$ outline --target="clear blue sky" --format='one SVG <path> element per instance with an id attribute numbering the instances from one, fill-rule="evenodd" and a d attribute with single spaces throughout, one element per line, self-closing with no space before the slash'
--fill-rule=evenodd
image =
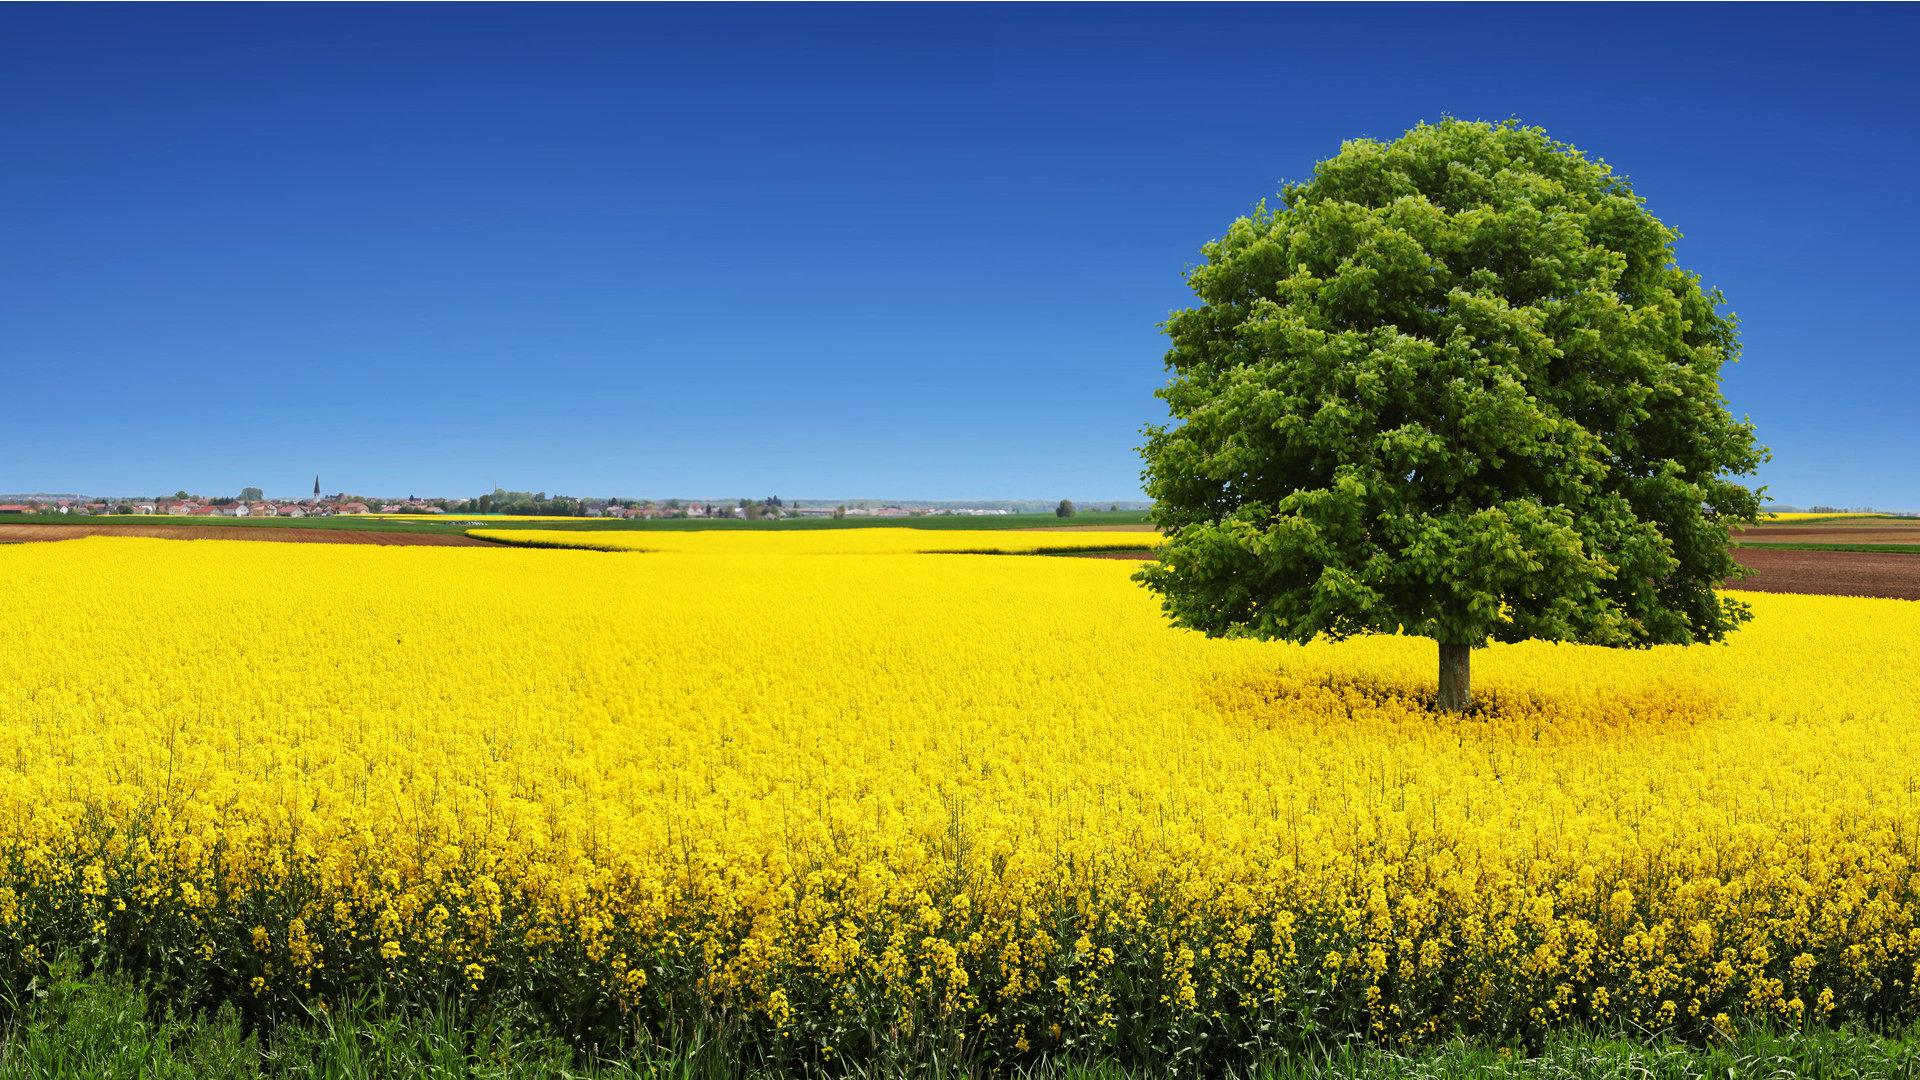
<path id="1" fill-rule="evenodd" d="M 1739 313 L 1746 359 L 1728 369 L 1726 395 L 1776 455 L 1761 477 L 1774 501 L 1920 508 L 1919 301 L 1920 82 L 1911 56 L 1920 17 L 1915 6 L 857 6 L 853 7 L 12 5 L 0 19 L 0 491 L 302 493 L 318 471 L 329 492 L 468 495 L 500 486 L 584 495 L 1111 499 L 1139 497 L 1139 427 L 1164 418 L 1161 319 L 1190 300 L 1180 273 L 1231 220 L 1359 135 L 1389 140 L 1424 118 L 1520 119 L 1615 165 L 1682 239 L 1678 256 Z"/>

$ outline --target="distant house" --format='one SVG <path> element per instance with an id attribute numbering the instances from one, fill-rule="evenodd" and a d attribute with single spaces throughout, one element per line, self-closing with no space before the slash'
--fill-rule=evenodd
<path id="1" fill-rule="evenodd" d="M 147 515 L 151 515 L 156 512 L 156 508 L 154 504 L 148 503 L 133 504 L 133 512 L 136 514 Z"/>
<path id="2" fill-rule="evenodd" d="M 281 516 L 293 517 L 296 518 L 308 516 L 308 511 L 299 506 L 286 507 L 280 511 Z"/>
<path id="3" fill-rule="evenodd" d="M 19 513 L 23 514 L 29 512 L 29 507 L 23 504 L 5 504 L 0 506 L 0 513 Z"/>
<path id="4" fill-rule="evenodd" d="M 385 513 L 404 513 L 408 511 L 408 507 L 398 504 L 389 504 L 381 507 L 380 512 Z"/>
<path id="5" fill-rule="evenodd" d="M 337 504 L 335 510 L 340 513 L 363 514 L 369 511 L 368 505 L 362 502 L 350 502 L 342 504 Z"/>
<path id="6" fill-rule="evenodd" d="M 186 502 L 169 504 L 168 514 L 175 516 L 190 516 L 200 509 L 196 504 Z"/>

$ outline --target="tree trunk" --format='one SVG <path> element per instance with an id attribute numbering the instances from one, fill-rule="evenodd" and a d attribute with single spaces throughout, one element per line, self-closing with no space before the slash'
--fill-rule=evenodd
<path id="1" fill-rule="evenodd" d="M 1463 644 L 1450 644 L 1442 642 L 1439 646 L 1439 687 L 1438 704 L 1440 709 L 1451 712 L 1464 712 L 1473 705 L 1470 674 L 1471 645 Z"/>

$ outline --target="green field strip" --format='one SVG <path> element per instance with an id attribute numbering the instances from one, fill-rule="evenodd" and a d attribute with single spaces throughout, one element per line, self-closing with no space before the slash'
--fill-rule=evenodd
<path id="1" fill-rule="evenodd" d="M 1747 548 L 1779 550 L 1834 551 L 1876 553 L 1920 554 L 1920 544 L 1838 544 L 1802 543 L 1735 542 L 1734 548 Z"/>

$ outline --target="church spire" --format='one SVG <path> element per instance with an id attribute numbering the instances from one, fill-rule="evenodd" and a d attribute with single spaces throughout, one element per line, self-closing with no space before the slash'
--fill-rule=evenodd
<path id="1" fill-rule="evenodd" d="M 320 499 L 321 491 L 320 481 L 318 475 L 316 474 L 313 493 L 316 500 Z"/>

